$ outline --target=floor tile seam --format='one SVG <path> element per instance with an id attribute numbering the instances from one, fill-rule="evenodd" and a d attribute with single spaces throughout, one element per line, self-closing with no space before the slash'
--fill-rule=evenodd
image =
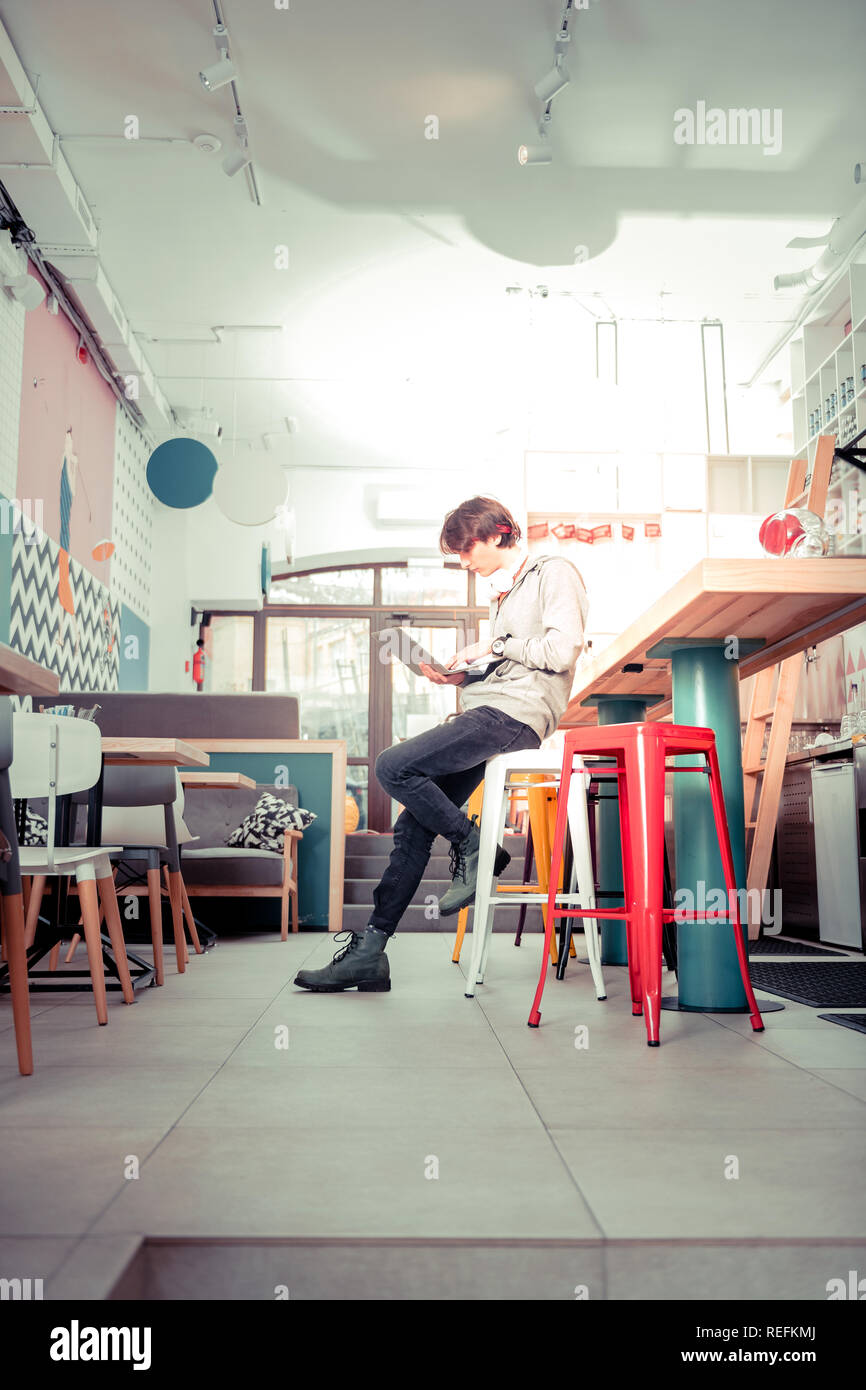
<path id="1" fill-rule="evenodd" d="M 153 1159 L 168 1137 L 175 1130 L 186 1113 L 201 1097 L 225 1065 L 227 1057 L 204 1082 L 200 1088 L 175 1117 L 145 1159 L 142 1168 Z M 111 1198 L 93 1217 L 87 1228 L 87 1232 L 91 1231 L 94 1224 L 102 1219 L 121 1198 L 125 1189 L 121 1187 Z"/>
<path id="2" fill-rule="evenodd" d="M 472 997 L 487 1020 L 493 1035 L 502 1049 L 503 1054 L 529 1102 L 548 1141 L 553 1148 L 559 1161 L 585 1210 L 602 1237 L 605 1233 L 594 1210 L 583 1191 L 575 1175 L 570 1169 L 534 1101 L 530 1095 L 515 1065 L 509 1056 L 491 1021 L 484 1010 L 483 1000 L 479 1000 L 476 993 Z M 458 966 L 465 981 L 468 982 L 468 975 L 462 970 L 462 961 Z"/>
<path id="3" fill-rule="evenodd" d="M 75 1258 L 81 1246 L 90 1241 L 115 1240 L 136 1237 L 137 1243 L 120 1274 L 112 1279 L 110 1283 L 102 1285 L 102 1295 L 100 1301 L 106 1301 L 111 1290 L 123 1276 L 132 1264 L 141 1255 L 147 1238 L 142 1232 L 124 1232 L 110 1233 L 104 1236 L 92 1233 L 92 1224 L 79 1236 L 65 1258 L 50 1277 L 54 1279 L 59 1279 L 67 1267 Z"/>
<path id="4" fill-rule="evenodd" d="M 820 1136 L 821 1126 L 808 1126 L 796 1123 L 780 1123 L 755 1125 L 746 1121 L 721 1121 L 717 1119 L 705 1124 L 696 1123 L 678 1127 L 677 1134 L 705 1134 L 709 1132 L 747 1132 L 751 1134 L 783 1134 Z M 31 1134 L 52 1136 L 131 1128 L 127 1125 L 106 1123 L 84 1124 L 68 1120 L 51 1124 L 38 1121 L 31 1124 L 17 1121 L 0 1127 L 0 1136 L 5 1130 L 18 1136 Z M 590 1135 L 608 1134 L 617 1135 L 647 1126 L 641 1120 L 634 1125 L 597 1124 L 583 1120 L 572 1125 L 561 1121 L 541 1124 L 548 1135 L 560 1132 L 571 1134 L 578 1130 Z M 512 1134 L 522 1127 L 537 1133 L 535 1121 L 521 1119 L 473 1127 L 473 1133 L 488 1135 Z M 292 1123 L 288 1121 L 284 1124 L 267 1123 L 233 1124 L 233 1132 L 251 1131 L 284 1135 Z M 381 1126 L 370 1123 L 353 1124 L 343 1119 L 337 1122 L 345 1133 L 373 1134 L 381 1133 Z M 179 1117 L 163 1130 L 146 1157 L 148 1162 L 184 1117 Z M 220 1131 L 219 1122 L 196 1123 L 188 1120 L 184 1122 L 184 1129 Z M 418 1120 L 415 1124 L 403 1127 L 403 1132 L 410 1133 L 417 1127 L 425 1128 L 430 1122 Z M 840 1127 L 856 1134 L 863 1127 L 859 1124 Z M 666 1133 L 663 1129 L 650 1128 L 651 1134 Z M 331 1133 L 330 1128 L 324 1127 L 323 1132 Z"/>
<path id="5" fill-rule="evenodd" d="M 848 1068 L 844 1063 L 837 1068 L 825 1063 L 819 1063 L 808 1065 L 802 1062 L 798 1062 L 791 1058 L 775 1052 L 764 1044 L 756 1041 L 754 1045 L 761 1047 L 766 1052 L 787 1062 L 799 1072 L 812 1077 L 816 1080 L 832 1086 L 834 1084 L 825 1078 L 817 1075 L 817 1070 L 851 1069 L 860 1070 L 856 1067 Z M 833 1027 L 832 1023 L 827 1025 L 828 1029 Z M 866 1101 L 861 1100 L 861 1104 L 866 1105 Z M 784 1030 L 784 1032 L 797 1031 L 795 1030 Z M 783 1036 L 783 1030 L 780 1030 L 780 1036 Z"/>
<path id="6" fill-rule="evenodd" d="M 714 1248 L 768 1247 L 786 1249 L 804 1244 L 827 1248 L 847 1247 L 861 1248 L 866 1237 L 841 1237 L 825 1236 L 805 1237 L 753 1236 L 733 1237 L 711 1236 L 611 1236 L 554 1237 L 532 1236 L 458 1236 L 390 1235 L 346 1236 L 301 1234 L 294 1236 L 167 1235 L 163 1233 L 142 1234 L 149 1245 L 172 1247 L 227 1245 L 231 1246 L 282 1247 L 287 1245 L 333 1247 L 431 1248 L 462 1249 L 469 1247 L 509 1249 L 515 1247 L 547 1249 L 597 1248 L 603 1245 L 612 1250 L 656 1246 L 675 1249 L 710 1246 Z M 81 1238 L 97 1240 L 114 1239 L 112 1235 Z"/>
<path id="7" fill-rule="evenodd" d="M 790 1124 L 763 1125 L 758 1128 L 745 1122 L 717 1122 L 711 1124 L 680 1127 L 677 1133 L 700 1136 L 721 1131 L 761 1135 L 816 1136 L 816 1129 Z M 589 1138 L 602 1135 L 621 1136 L 644 1132 L 654 1137 L 668 1133 L 661 1126 L 655 1127 L 639 1122 L 633 1125 L 594 1125 L 558 1123 L 544 1126 L 547 1136 L 557 1133 L 572 1135 L 579 1133 Z M 72 1134 L 113 1128 L 107 1125 L 84 1126 L 61 1123 L 53 1125 L 15 1126 L 15 1133 L 37 1133 L 42 1136 Z M 149 1163 L 157 1151 L 175 1130 L 213 1133 L 221 1129 L 217 1122 L 179 1119 L 170 1125 L 146 1158 Z M 524 1139 L 538 1132 L 536 1122 L 520 1119 L 483 1128 L 475 1132 L 505 1137 L 523 1134 Z M 285 1124 L 233 1123 L 233 1132 L 282 1135 L 293 1132 L 293 1125 L 288 1120 Z M 321 1135 L 333 1138 L 334 1133 L 366 1135 L 379 1132 L 376 1126 L 360 1124 L 356 1125 L 342 1121 L 333 1127 L 321 1126 Z M 857 1135 L 865 1127 L 861 1124 L 843 1126 L 834 1121 L 838 1130 L 844 1134 Z"/>
<path id="8" fill-rule="evenodd" d="M 71 1242 L 70 1249 L 60 1257 L 60 1262 L 50 1268 L 41 1276 L 46 1282 L 56 1276 L 82 1238 L 82 1235 L 47 1235 L 43 1234 L 29 1235 L 6 1235 L 0 1234 L 0 1241 L 17 1241 L 22 1242 L 38 1241 Z"/>
<path id="9" fill-rule="evenodd" d="M 75 1238 L 75 1244 L 56 1272 L 59 1273 L 82 1241 L 89 1236 L 95 1223 L 100 1220 L 123 1195 L 127 1189 L 130 1180 L 121 1178 L 117 1187 L 105 1204 L 86 1222 L 84 1228 Z M 141 1162 L 141 1170 L 152 1159 L 170 1131 L 166 1131 L 153 1145 Z M 98 1128 L 108 1128 L 108 1126 L 99 1126 Z M 97 1128 L 96 1125 L 88 1128 Z"/>
<path id="10" fill-rule="evenodd" d="M 784 1062 L 786 1062 L 797 1070 L 809 1075 L 814 1076 L 816 1080 L 824 1082 L 825 1078 L 817 1076 L 812 1068 L 802 1063 L 774 1051 L 763 1042 L 753 1032 L 743 1033 L 738 1029 L 729 1027 L 731 1026 L 724 1021 L 724 1015 L 716 1015 L 712 1017 L 712 1021 L 717 1023 L 728 1031 L 736 1034 L 742 1037 L 753 1045 L 760 1048 L 764 1051 Z M 789 1032 L 798 1030 L 780 1029 L 779 1032 L 780 1037 Z M 833 1028 L 832 1024 L 826 1023 L 826 1029 Z M 825 1030 L 823 1035 L 827 1037 L 832 1036 Z M 742 1017 L 742 1014 L 737 1014 L 736 1017 Z M 833 1084 L 829 1082 L 826 1084 Z"/>

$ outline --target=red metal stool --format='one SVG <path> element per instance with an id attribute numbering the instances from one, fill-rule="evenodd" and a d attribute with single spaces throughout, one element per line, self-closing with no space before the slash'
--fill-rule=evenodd
<path id="1" fill-rule="evenodd" d="M 546 922 L 546 939 L 541 974 L 528 1023 L 537 1027 L 555 919 L 572 915 L 625 920 L 632 1013 L 645 1015 L 648 1046 L 658 1046 L 661 998 L 662 929 L 664 920 L 689 921 L 732 918 L 739 966 L 754 1032 L 764 1028 L 751 985 L 740 924 L 737 889 L 714 733 L 711 729 L 660 722 L 619 724 L 569 730 L 566 734 L 549 884 L 557 885 L 566 829 L 569 786 L 574 755 L 616 758 L 616 769 L 608 769 L 618 782 L 625 907 L 589 910 L 557 907 L 555 891 L 548 895 Z M 666 755 L 701 754 L 706 762 L 672 771 L 707 773 L 728 898 L 728 912 L 693 912 L 663 907 L 664 809 Z"/>

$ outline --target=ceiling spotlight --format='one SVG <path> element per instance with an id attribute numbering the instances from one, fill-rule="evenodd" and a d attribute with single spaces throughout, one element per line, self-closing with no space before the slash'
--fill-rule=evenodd
<path id="1" fill-rule="evenodd" d="M 201 133 L 193 138 L 192 142 L 195 148 L 201 152 L 207 154 L 216 153 L 221 147 L 222 141 L 216 136 L 209 133 Z"/>
<path id="2" fill-rule="evenodd" d="M 235 66 L 229 58 L 223 56 L 218 62 L 200 71 L 199 76 L 205 90 L 209 92 L 215 91 L 231 82 L 237 75 Z"/>
<path id="3" fill-rule="evenodd" d="M 520 165 L 535 164 L 544 164 L 552 162 L 552 153 L 549 142 L 543 135 L 540 143 L 531 145 L 522 144 L 518 150 L 518 161 Z"/>
<path id="4" fill-rule="evenodd" d="M 0 282 L 4 287 L 18 303 L 22 304 L 25 310 L 33 310 L 43 302 L 46 292 L 40 283 L 34 277 L 26 274 L 15 276 L 2 276 Z"/>
<path id="5" fill-rule="evenodd" d="M 224 171 L 229 177 L 233 177 L 249 164 L 251 163 L 251 158 L 249 152 L 242 148 L 227 155 L 222 161 L 222 167 Z"/>
<path id="6" fill-rule="evenodd" d="M 534 90 L 539 99 L 545 103 L 552 100 L 570 83 L 570 77 L 558 60 L 553 68 L 535 86 Z"/>

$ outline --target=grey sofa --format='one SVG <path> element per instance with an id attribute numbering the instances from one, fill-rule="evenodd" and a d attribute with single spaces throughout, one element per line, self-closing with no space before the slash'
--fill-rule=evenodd
<path id="1" fill-rule="evenodd" d="M 275 693 L 225 694 L 179 694 L 171 692 L 64 692 L 55 698 L 43 697 L 33 705 L 71 704 L 78 708 L 100 707 L 95 719 L 103 733 L 110 736 L 170 736 L 194 741 L 195 737 L 212 739 L 275 738 L 296 740 L 299 736 L 298 698 Z"/>
<path id="2" fill-rule="evenodd" d="M 253 810 L 259 798 L 266 793 L 279 797 L 292 807 L 298 806 L 297 790 L 293 787 L 278 789 L 266 785 L 253 788 L 185 790 L 184 822 L 196 840 L 188 848 L 182 847 L 182 859 L 185 881 L 203 884 L 224 882 L 238 884 L 272 883 L 281 883 L 281 856 L 265 850 L 228 847 L 226 842 L 231 834 Z"/>

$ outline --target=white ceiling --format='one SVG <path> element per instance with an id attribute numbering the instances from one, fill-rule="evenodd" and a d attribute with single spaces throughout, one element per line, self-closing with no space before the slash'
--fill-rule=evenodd
<path id="1" fill-rule="evenodd" d="M 0 16 L 29 75 L 100 228 L 100 258 L 137 334 L 172 405 L 213 407 L 229 438 L 256 439 L 295 416 L 299 431 L 285 445 L 294 464 L 429 465 L 450 445 L 468 461 L 503 429 L 521 430 L 520 372 L 535 344 L 591 333 L 593 316 L 694 321 L 716 316 L 725 322 L 729 382 L 747 380 L 802 301 L 799 292 L 773 293 L 772 275 L 810 265 L 820 252 L 785 250 L 792 235 L 818 235 L 857 201 L 851 169 L 862 156 L 862 77 L 866 16 L 862 0 L 725 0 L 724 5 L 688 0 L 600 0 L 572 19 L 571 84 L 554 104 L 553 165 L 519 167 L 516 146 L 533 137 L 540 109 L 532 85 L 551 66 L 560 0 L 290 0 L 290 9 L 230 0 L 224 7 L 263 205 L 252 204 L 242 175 L 228 180 L 218 161 L 187 146 L 73 140 L 76 135 L 122 135 L 124 117 L 137 114 L 142 135 L 189 138 L 210 131 L 233 149 L 231 89 L 205 94 L 197 71 L 215 60 L 211 0 L 0 0 Z M 777 157 L 753 147 L 676 146 L 672 112 L 701 100 L 709 106 L 782 109 L 784 146 Z M 546 301 L 504 294 L 506 285 L 541 286 L 575 296 L 545 323 Z M 279 334 L 226 334 L 223 345 L 202 343 L 216 324 L 283 325 Z M 288 246 L 289 269 L 274 269 L 274 247 Z M 439 119 L 439 140 L 424 139 L 425 117 Z M 589 260 L 574 264 L 577 245 L 589 248 Z"/>

